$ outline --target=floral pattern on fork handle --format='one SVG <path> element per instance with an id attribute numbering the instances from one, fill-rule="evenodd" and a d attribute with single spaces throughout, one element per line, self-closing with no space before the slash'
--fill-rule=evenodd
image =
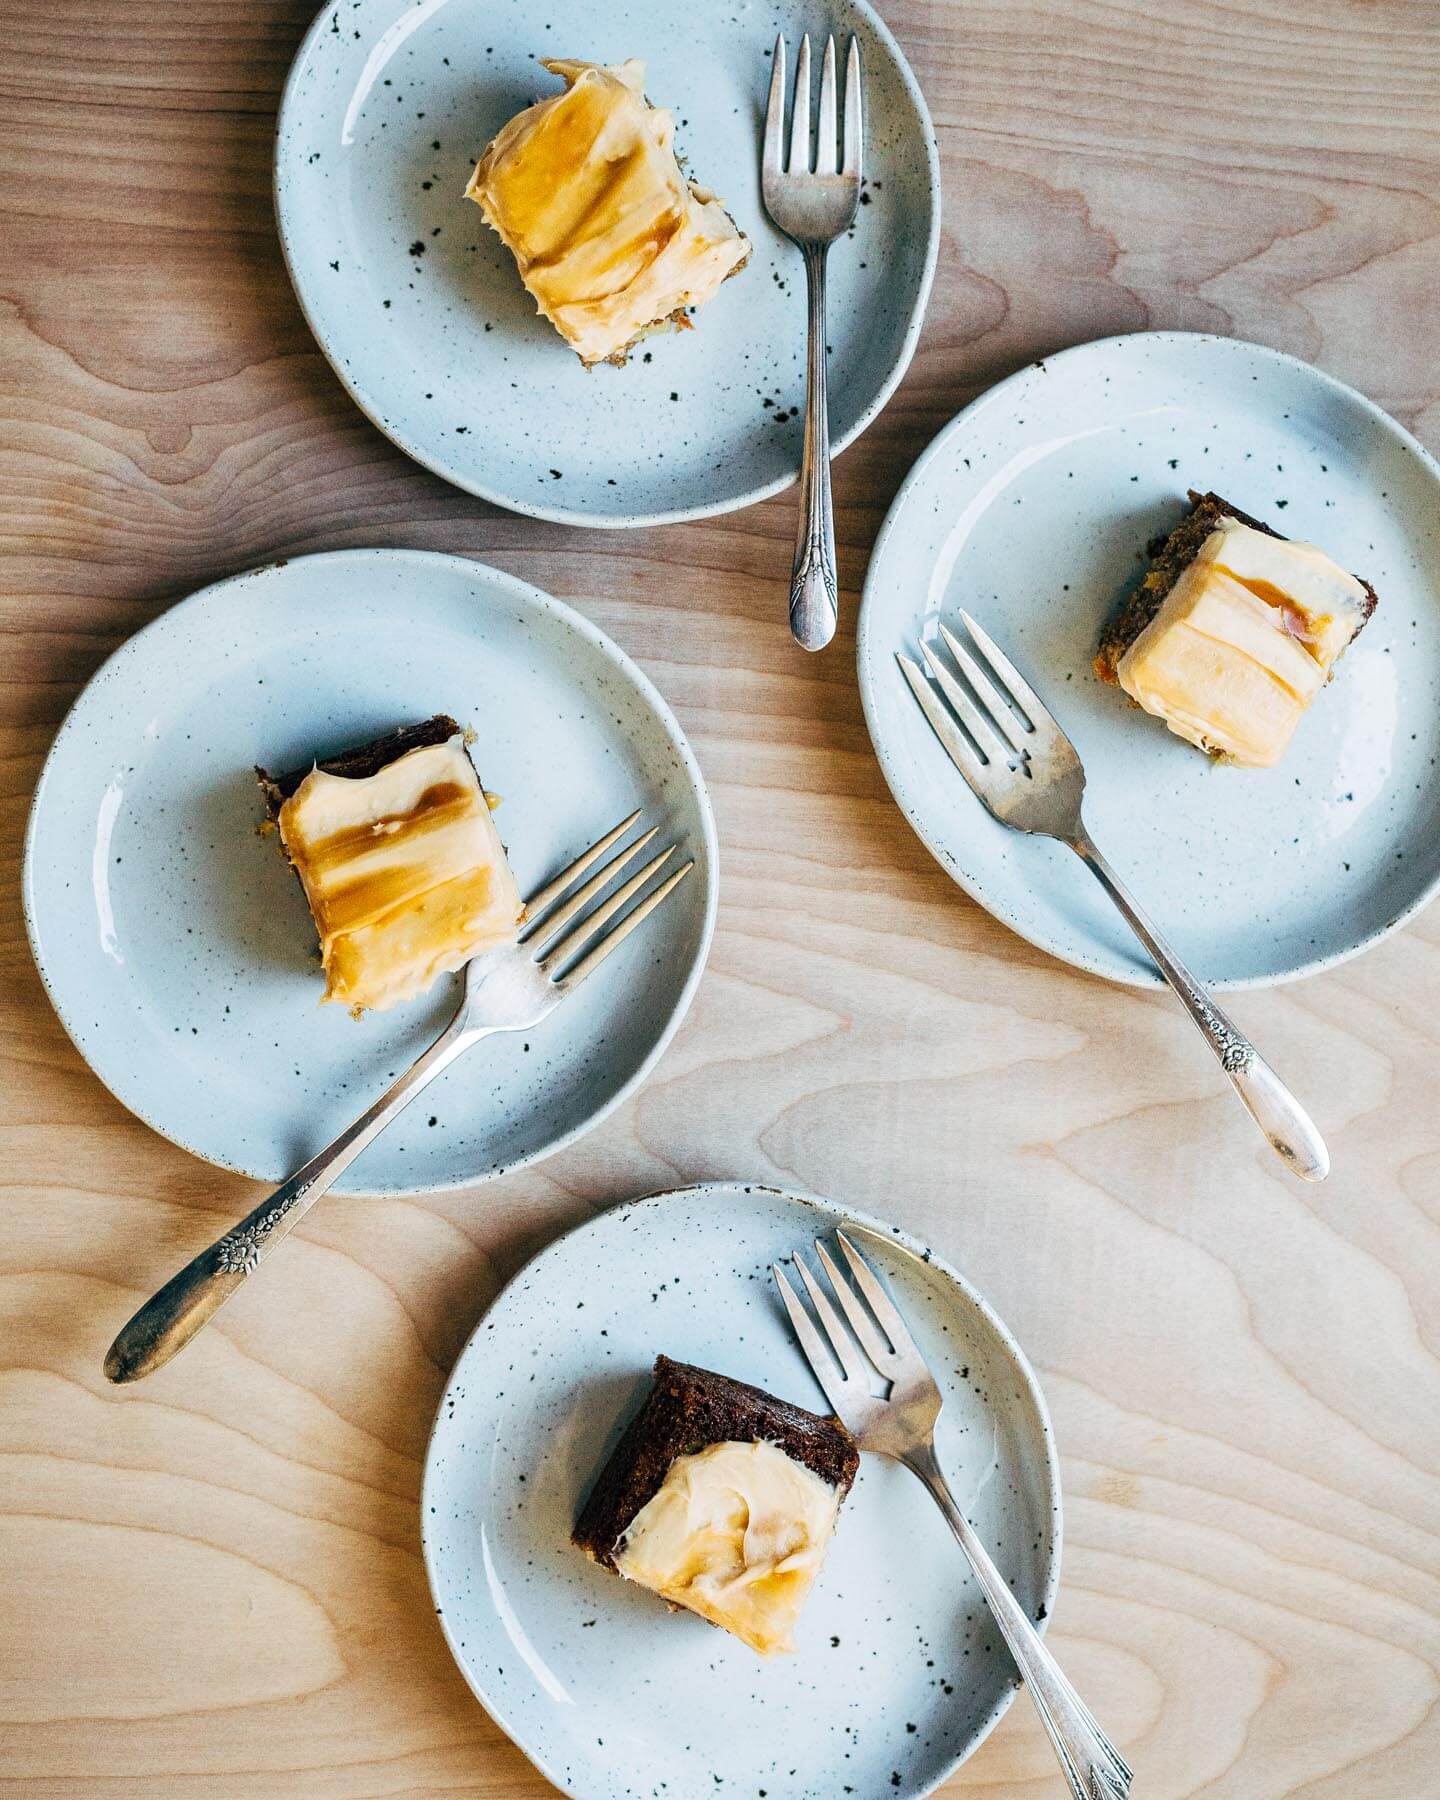
<path id="1" fill-rule="evenodd" d="M 1329 1154 L 1321 1135 L 1308 1114 L 1245 1035 L 1213 1001 L 1168 945 L 1082 828 L 1081 835 L 1067 841 L 1100 882 L 1201 1030 L 1239 1097 L 1269 1142 L 1298 1176 L 1311 1181 L 1323 1181 L 1330 1171 Z"/>
<path id="2" fill-rule="evenodd" d="M 808 301 L 807 380 L 806 413 L 801 475 L 801 499 L 790 601 L 791 632 L 802 647 L 814 651 L 825 647 L 834 636 L 838 622 L 838 587 L 834 533 L 825 336 L 827 246 L 804 246 Z"/>
<path id="3" fill-rule="evenodd" d="M 259 1265 L 265 1241 L 293 1208 L 302 1201 L 313 1185 L 313 1181 L 283 1193 L 282 1197 L 243 1226 L 221 1238 L 215 1246 L 216 1266 L 221 1273 L 247 1275 L 253 1272 Z"/>

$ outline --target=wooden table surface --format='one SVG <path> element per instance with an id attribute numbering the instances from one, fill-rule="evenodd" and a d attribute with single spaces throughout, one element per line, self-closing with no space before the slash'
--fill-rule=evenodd
<path id="1" fill-rule="evenodd" d="M 1337 1172 L 1317 1191 L 1283 1176 L 1168 999 L 1110 989 L 1031 950 L 953 889 L 893 807 L 866 739 L 853 670 L 853 616 L 870 544 L 903 472 L 941 423 L 991 381 L 1064 344 L 1150 326 L 1233 332 L 1301 355 L 1355 384 L 1440 449 L 1440 9 L 1417 0 L 889 0 L 884 6 L 930 98 L 944 159 L 946 232 L 921 350 L 894 403 L 834 470 L 846 628 L 829 655 L 805 658 L 782 625 L 792 502 L 649 533 L 589 534 L 507 516 L 406 462 L 348 402 L 304 326 L 278 252 L 269 197 L 272 123 L 281 82 L 312 8 L 279 0 L 5 0 L 0 6 L 0 1057 L 0 1790 L 31 1796 L 534 1796 L 551 1790 L 471 1699 L 437 1631 L 418 1552 L 417 1492 L 427 1425 L 450 1360 L 500 1282 L 556 1232 L 623 1197 L 704 1178 L 747 1176 L 824 1192 L 910 1225 L 966 1269 L 1026 1344 L 1049 1394 L 1063 1456 L 1069 1530 L 1053 1644 L 1141 1772 L 1139 1796 L 1423 1796 L 1440 1790 L 1440 1122 L 1436 1078 L 1440 911 L 1336 973 L 1234 1006 L 1324 1124 Z M 49 741 L 83 682 L 124 638 L 195 586 L 273 556 L 372 543 L 472 553 L 568 598 L 636 655 L 678 710 L 713 789 L 725 883 L 712 961 L 688 1023 L 637 1100 L 544 1167 L 465 1193 L 393 1201 L 333 1198 L 183 1360 L 137 1390 L 110 1390 L 99 1363 L 114 1329 L 148 1291 L 257 1195 L 150 1134 L 89 1073 L 51 1012 L 27 951 L 16 888 L 26 807 Z M 1060 1793 L 1053 1760 L 1022 1703 L 945 1791 L 992 1797 Z"/>

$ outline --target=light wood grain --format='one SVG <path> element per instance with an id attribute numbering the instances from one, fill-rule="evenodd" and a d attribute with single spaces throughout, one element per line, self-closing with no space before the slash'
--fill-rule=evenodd
<path id="1" fill-rule="evenodd" d="M 0 1072 L 0 1789 L 29 1797 L 534 1796 L 550 1790 L 470 1698 L 436 1630 L 419 1558 L 416 1495 L 427 1423 L 450 1359 L 502 1278 L 555 1232 L 622 1196 L 698 1178 L 747 1175 L 822 1191 L 905 1222 L 959 1261 L 1017 1331 L 1043 1374 L 1063 1448 L 1069 1531 L 1054 1643 L 1141 1772 L 1145 1799 L 1433 1795 L 1440 1763 L 1440 916 L 1333 974 L 1234 1007 L 1325 1126 L 1337 1173 L 1317 1191 L 1279 1174 L 1174 1005 L 1087 980 L 1026 947 L 956 893 L 893 809 L 869 750 L 853 678 L 853 607 L 873 534 L 909 461 L 961 402 L 1032 357 L 1096 335 L 1147 326 L 1221 329 L 1291 350 L 1356 383 L 1440 449 L 1440 11 L 1414 0 L 892 0 L 885 5 L 931 100 L 945 164 L 946 228 L 933 305 L 915 367 L 885 416 L 835 468 L 847 634 L 818 661 L 791 648 L 782 624 L 792 525 L 786 500 L 714 523 L 609 537 L 503 516 L 406 463 L 347 402 L 306 332 L 281 266 L 268 197 L 273 108 L 308 8 L 253 0 L 9 0 L 0 7 Z M 266 1274 L 176 1366 L 133 1392 L 106 1388 L 100 1354 L 133 1305 L 256 1196 L 147 1133 L 89 1075 L 48 1007 L 24 941 L 16 885 L 25 810 L 45 749 L 73 696 L 109 649 L 193 586 L 272 555 L 375 542 L 475 553 L 572 600 L 636 654 L 677 708 L 714 789 L 726 877 L 713 960 L 690 1021 L 638 1100 L 542 1169 L 469 1193 L 395 1202 L 330 1197 Z M 1003 1800 L 1060 1791 L 1043 1737 L 1023 1703 L 946 1791 Z"/>

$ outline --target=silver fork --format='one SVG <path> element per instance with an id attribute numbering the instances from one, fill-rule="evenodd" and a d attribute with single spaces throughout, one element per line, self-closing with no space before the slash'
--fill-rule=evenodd
<path id="1" fill-rule="evenodd" d="M 790 623 L 796 642 L 815 652 L 832 640 L 838 623 L 838 593 L 831 484 L 826 362 L 826 261 L 830 244 L 853 225 L 861 192 L 863 127 L 859 48 L 852 36 L 848 52 L 843 113 L 843 147 L 837 148 L 836 50 L 833 35 L 828 39 L 822 63 L 818 121 L 818 145 L 812 170 L 810 102 L 810 39 L 803 36 L 797 64 L 788 166 L 783 161 L 786 51 L 784 36 L 776 39 L 763 143 L 762 196 L 771 220 L 801 250 L 806 274 L 808 303 L 807 393 L 801 476 L 801 502 L 790 598 Z"/>
<path id="2" fill-rule="evenodd" d="M 444 1032 L 366 1112 L 220 1239 L 194 1258 L 136 1313 L 117 1336 L 105 1359 L 105 1374 L 117 1384 L 137 1380 L 163 1366 L 188 1343 L 370 1143 L 438 1075 L 472 1045 L 494 1033 L 531 1028 L 550 1014 L 666 899 L 694 868 L 689 860 L 641 895 L 673 854 L 673 846 L 658 853 L 603 900 L 602 891 L 657 836 L 658 827 L 645 831 L 569 893 L 641 817 L 637 810 L 530 897 L 517 944 L 480 954 L 464 967 L 461 1004 Z"/>
<path id="3" fill-rule="evenodd" d="M 968 613 L 960 611 L 978 655 L 941 623 L 940 634 L 970 686 L 969 692 L 928 642 L 919 645 L 935 686 L 908 655 L 897 655 L 904 677 L 951 760 L 992 815 L 1003 824 L 1023 832 L 1055 838 L 1072 849 L 1091 870 L 1186 1007 L 1257 1126 L 1295 1174 L 1309 1181 L 1323 1181 L 1331 1169 L 1328 1151 L 1316 1126 L 1292 1093 L 1171 949 L 1091 840 L 1081 813 L 1086 774 L 1072 743 L 1019 672 Z"/>
<path id="4" fill-rule="evenodd" d="M 791 1258 L 824 1330 L 824 1340 L 778 1264 L 771 1270 L 804 1355 L 834 1411 L 862 1449 L 902 1463 L 924 1483 L 959 1541 L 1050 1737 L 1073 1795 L 1079 1800 L 1125 1800 L 1133 1774 L 1060 1669 L 954 1497 L 934 1450 L 934 1429 L 943 1404 L 940 1390 L 898 1311 L 879 1280 L 843 1231 L 835 1235 L 856 1287 L 848 1283 L 819 1239 L 814 1246 L 850 1332 L 798 1253 Z M 888 1397 L 878 1398 L 872 1391 L 874 1373 L 890 1384 Z"/>

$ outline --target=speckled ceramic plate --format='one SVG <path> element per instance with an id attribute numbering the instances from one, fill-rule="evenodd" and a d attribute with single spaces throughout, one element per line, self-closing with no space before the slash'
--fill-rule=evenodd
<path id="1" fill-rule="evenodd" d="M 939 167 L 928 109 L 892 35 L 865 0 L 780 0 L 775 6 L 592 0 L 583 9 L 539 0 L 342 0 L 321 10 L 295 61 L 280 112 L 276 157 L 277 212 L 282 242 L 300 301 L 325 353 L 361 408 L 409 455 L 463 488 L 518 511 L 570 523 L 626 527 L 724 512 L 780 491 L 799 473 L 804 381 L 804 282 L 797 252 L 768 224 L 759 197 L 759 130 L 776 33 L 855 33 L 865 61 L 868 188 L 853 237 L 837 245 L 829 260 L 830 405 L 834 443 L 842 451 L 883 407 L 913 355 L 935 265 L 939 231 Z M 559 84 L 536 64 L 542 56 L 645 61 L 649 95 L 676 115 L 678 147 L 696 177 L 717 190 L 755 248 L 751 261 L 698 316 L 696 331 L 653 336 L 624 368 L 586 371 L 525 294 L 511 258 L 463 192 L 476 159 L 503 122 Z"/>
<path id="2" fill-rule="evenodd" d="M 939 1451 L 963 1505 L 1026 1606 L 1043 1620 L 1059 1581 L 1059 1474 L 1043 1397 L 1022 1352 L 981 1297 L 950 1268 L 898 1230 L 826 1202 L 725 1182 L 622 1205 L 552 1244 L 513 1279 L 476 1330 L 449 1379 L 431 1436 L 422 1493 L 422 1537 L 431 1585 L 449 1645 L 478 1698 L 555 1784 L 583 1800 L 728 1794 L 784 1800 L 926 1795 L 986 1736 L 1013 1696 L 1012 1667 L 962 1557 L 929 1496 L 903 1468 L 866 1456 L 797 1634 L 797 1655 L 764 1661 L 735 1639 L 603 1571 L 568 1543 L 578 1507 L 642 1394 L 659 1351 L 749 1382 L 805 1407 L 827 1410 L 775 1297 L 768 1265 L 843 1225 L 886 1278 L 945 1394 Z"/>
<path id="3" fill-rule="evenodd" d="M 419 1192 L 478 1180 L 547 1155 L 599 1120 L 642 1081 L 676 1028 L 696 987 L 714 925 L 716 869 L 714 820 L 693 757 L 664 701 L 624 654 L 579 614 L 507 574 L 461 558 L 398 550 L 354 550 L 277 563 L 198 592 L 130 640 L 93 678 L 60 730 L 35 793 L 27 841 L 23 896 L 34 955 L 63 1023 L 99 1077 L 141 1118 L 199 1156 L 277 1183 L 343 1128 L 440 1030 L 458 997 L 448 977 L 422 999 L 354 1021 L 342 1007 L 319 1005 L 322 986 L 307 905 L 273 838 L 256 833 L 263 815 L 252 766 L 287 768 L 435 712 L 447 712 L 478 732 L 474 755 L 485 784 L 504 798 L 498 819 L 521 890 L 528 893 L 635 806 L 696 861 L 695 874 L 572 998 L 533 1031 L 492 1037 L 454 1064 L 366 1152 L 340 1186 L 365 1193 Z"/>
<path id="4" fill-rule="evenodd" d="M 1111 979 L 1154 986 L 1160 978 L 1092 877 L 1066 848 L 1005 831 L 972 798 L 911 697 L 894 657 L 963 605 L 1008 650 L 1075 742 L 1088 772 L 1086 815 L 1097 841 L 1198 974 L 1214 987 L 1262 985 L 1316 972 L 1380 940 L 1434 896 L 1440 866 L 1440 469 L 1411 435 L 1358 393 L 1300 361 L 1246 342 L 1158 332 L 1086 344 L 1027 368 L 983 396 L 940 433 L 898 493 L 869 567 L 858 637 L 859 675 L 868 724 L 891 789 L 918 833 L 959 883 L 1008 925 L 1047 951 Z M 1186 488 L 1211 489 L 1287 535 L 1314 542 L 1377 588 L 1379 607 L 1305 717 L 1283 762 L 1261 772 L 1216 766 L 1091 673 L 1101 623 L 1140 572 L 1147 542 L 1183 515 Z"/>

